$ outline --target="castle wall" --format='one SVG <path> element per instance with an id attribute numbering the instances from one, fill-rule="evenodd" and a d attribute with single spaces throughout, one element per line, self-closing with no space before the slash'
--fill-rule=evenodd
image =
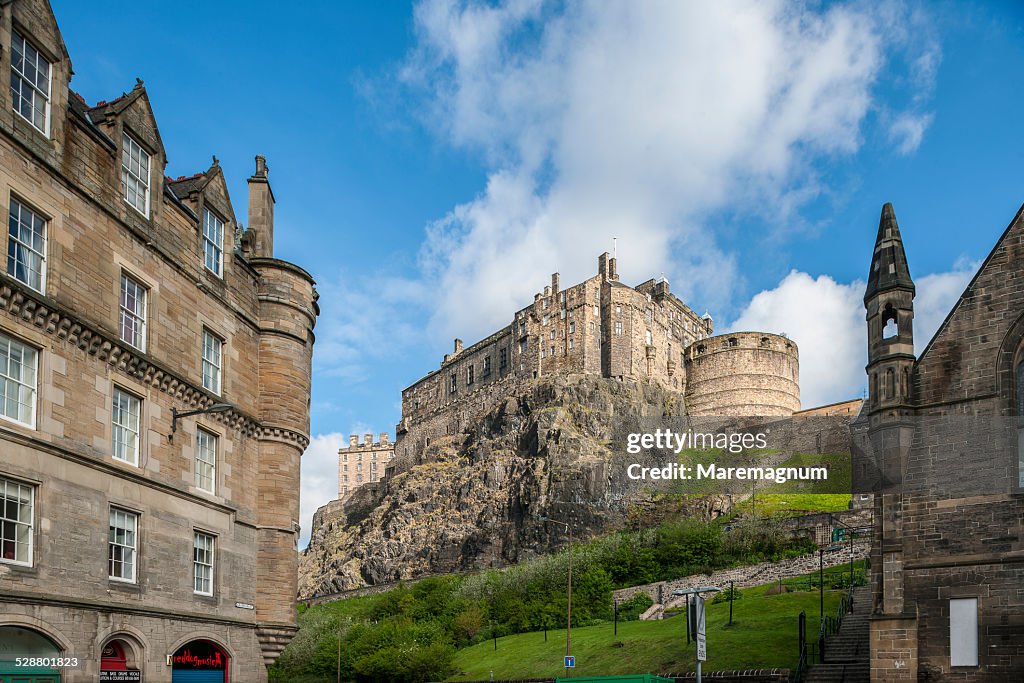
<path id="1" fill-rule="evenodd" d="M 686 351 L 686 370 L 687 380 L 686 397 L 688 413 L 692 415 L 727 415 L 742 416 L 789 415 L 800 409 L 798 351 L 794 342 L 782 336 L 757 332 L 739 332 L 705 339 L 690 346 Z"/>

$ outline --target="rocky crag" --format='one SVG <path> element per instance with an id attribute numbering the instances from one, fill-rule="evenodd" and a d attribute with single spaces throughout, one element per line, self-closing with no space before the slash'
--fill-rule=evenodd
<path id="1" fill-rule="evenodd" d="M 368 485 L 318 511 L 309 546 L 300 559 L 300 597 L 306 598 L 419 576 L 513 564 L 563 547 L 567 539 L 563 526 L 543 521 L 543 516 L 572 524 L 576 541 L 631 524 L 649 524 L 667 515 L 688 514 L 711 518 L 728 510 L 731 501 L 724 497 L 709 497 L 688 503 L 680 496 L 664 495 L 671 485 L 630 480 L 625 468 L 646 456 L 629 456 L 611 449 L 615 434 L 647 419 L 681 417 L 686 413 L 680 395 L 653 383 L 626 382 L 584 375 L 533 380 L 503 401 L 473 417 L 464 432 L 431 441 L 417 464 L 376 485 Z"/>

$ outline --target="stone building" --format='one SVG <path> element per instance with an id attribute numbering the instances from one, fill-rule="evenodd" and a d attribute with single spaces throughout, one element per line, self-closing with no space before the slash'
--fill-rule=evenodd
<path id="1" fill-rule="evenodd" d="M 869 396 L 854 437 L 862 436 L 860 460 L 854 463 L 855 482 L 861 491 L 875 491 L 871 578 L 874 605 L 870 629 L 871 681 L 1024 681 L 1024 446 L 1020 418 L 1024 413 L 1024 208 L 1019 211 L 920 356 L 915 356 L 913 323 L 915 288 L 893 207 L 887 203 L 882 210 L 864 302 L 867 310 Z"/>
<path id="2" fill-rule="evenodd" d="M 9 218 L 3 244 L 7 259 L 0 275 L 0 680 L 25 681 L 266 681 L 266 669 L 295 631 L 300 457 L 308 443 L 312 332 L 318 312 L 314 282 L 303 269 L 274 257 L 274 201 L 265 160 L 259 156 L 248 184 L 248 230 L 238 224 L 219 163 L 188 178 L 166 179 L 164 143 L 142 82 L 117 99 L 91 106 L 69 89 L 73 68 L 51 9 L 45 0 L 0 1 L 0 65 L 12 83 L 0 91 L 0 199 Z M 72 663 L 65 668 L 12 666 L 14 657 L 60 657 Z"/>
<path id="3" fill-rule="evenodd" d="M 381 432 L 378 442 L 374 442 L 372 433 L 365 434 L 361 444 L 358 435 L 350 435 L 349 445 L 339 449 L 339 459 L 338 486 L 339 500 L 365 483 L 376 482 L 384 478 L 386 470 L 394 457 L 394 445 L 389 441 L 388 432 Z"/>
<path id="4" fill-rule="evenodd" d="M 561 288 L 559 273 L 552 274 L 551 284 L 535 295 L 533 303 L 515 312 L 509 324 L 468 348 L 457 338 L 452 353 L 445 356 L 440 367 L 402 391 L 402 415 L 396 435 L 396 468 L 413 461 L 434 438 L 462 431 L 468 418 L 509 395 L 519 383 L 548 376 L 581 373 L 622 380 L 651 380 L 684 395 L 691 415 L 790 415 L 800 408 L 798 354 L 796 344 L 782 336 L 760 332 L 741 332 L 713 337 L 713 321 L 709 314 L 699 315 L 672 293 L 666 278 L 652 279 L 631 288 L 619 281 L 616 260 L 605 253 L 598 258 L 597 274 L 573 286 Z"/>

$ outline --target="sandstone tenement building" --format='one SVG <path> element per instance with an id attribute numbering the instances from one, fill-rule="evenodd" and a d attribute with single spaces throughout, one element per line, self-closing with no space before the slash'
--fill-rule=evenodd
<path id="1" fill-rule="evenodd" d="M 508 395 L 517 383 L 552 375 L 579 373 L 623 380 L 652 380 L 683 395 L 691 415 L 790 415 L 800 408 L 798 356 L 796 344 L 783 336 L 760 332 L 745 332 L 714 336 L 711 315 L 698 315 L 671 292 L 668 281 L 662 278 L 631 287 L 619 281 L 616 260 L 606 253 L 599 256 L 597 274 L 580 283 L 562 289 L 559 274 L 552 274 L 551 284 L 535 295 L 533 303 L 515 312 L 509 324 L 468 348 L 456 338 L 453 352 L 445 356 L 440 367 L 402 391 L 402 415 L 396 437 L 396 466 L 414 462 L 431 439 L 463 430 L 469 417 Z"/>
<path id="2" fill-rule="evenodd" d="M 365 483 L 376 482 L 384 478 L 386 470 L 394 457 L 394 444 L 390 442 L 387 432 L 381 432 L 378 441 L 374 442 L 372 433 L 365 434 L 361 444 L 358 435 L 351 435 L 348 446 L 339 449 L 338 493 L 341 498 Z"/>
<path id="3" fill-rule="evenodd" d="M 0 679 L 29 682 L 123 680 L 158 682 L 186 680 L 266 681 L 267 668 L 295 632 L 300 457 L 308 443 L 313 329 L 318 312 L 313 279 L 303 269 L 274 257 L 274 199 L 265 160 L 259 156 L 248 184 L 248 230 L 236 218 L 219 163 L 188 178 L 165 178 L 166 150 L 143 83 L 116 99 L 91 106 L 69 89 L 73 68 L 53 14 L 46 0 L 0 1 L 0 66 L 12 84 L 0 90 L 0 198 L 9 220 L 2 239 L 7 260 L 0 272 Z M 64 657 L 78 664 L 64 668 L 13 666 L 16 657 Z"/>
<path id="4" fill-rule="evenodd" d="M 873 485 L 875 523 L 871 555 L 873 611 L 870 627 L 871 681 L 1024 681 L 1024 431 L 1021 427 L 1024 413 L 1024 207 L 1016 215 L 921 355 L 915 356 L 913 323 L 915 288 L 893 207 L 887 203 L 882 210 L 864 301 L 867 313 L 869 396 L 854 436 L 862 435 L 863 458 L 854 462 L 856 480 Z"/>

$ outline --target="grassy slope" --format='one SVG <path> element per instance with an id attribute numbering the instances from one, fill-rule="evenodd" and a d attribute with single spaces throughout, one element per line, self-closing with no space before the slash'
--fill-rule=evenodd
<path id="1" fill-rule="evenodd" d="M 797 658 L 797 618 L 800 611 L 806 611 L 808 637 L 816 637 L 819 609 L 819 593 L 815 590 L 765 596 L 768 585 L 743 589 L 744 598 L 734 602 L 733 626 L 728 626 L 729 606 L 727 602 L 707 605 L 708 660 L 703 664 L 706 671 L 767 667 L 793 667 Z M 694 670 L 693 644 L 686 648 L 685 620 L 681 616 L 658 621 L 620 622 L 616 637 L 611 623 L 572 629 L 572 650 L 577 662 L 574 676 L 638 673 L 685 672 Z M 546 643 L 542 631 L 499 638 L 496 652 L 492 640 L 458 651 L 454 665 L 460 673 L 448 680 L 486 680 L 492 670 L 496 679 L 565 675 L 561 665 L 565 650 L 565 629 L 548 631 Z M 833 614 L 844 592 L 840 590 L 825 590 L 825 614 Z"/>

